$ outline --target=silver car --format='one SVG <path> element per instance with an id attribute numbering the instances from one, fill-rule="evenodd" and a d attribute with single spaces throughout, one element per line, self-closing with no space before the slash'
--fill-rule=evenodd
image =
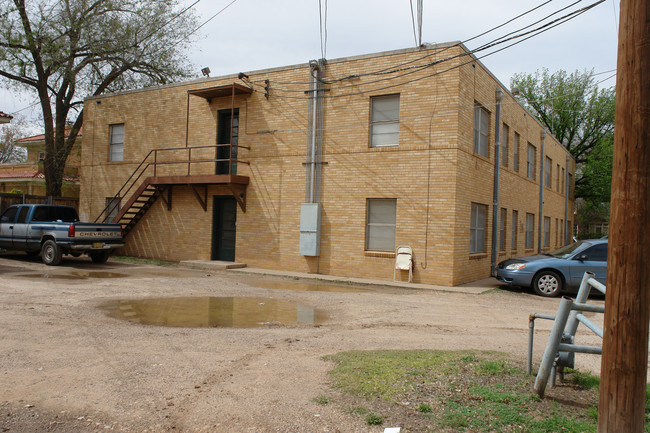
<path id="1" fill-rule="evenodd" d="M 603 284 L 606 283 L 608 240 L 603 238 L 596 240 L 583 240 L 565 246 L 551 253 L 508 259 L 499 263 L 497 267 L 497 279 L 505 283 L 516 286 L 531 287 L 539 296 L 552 297 L 558 296 L 564 291 L 576 291 L 586 271 L 593 272 L 597 280 Z"/>

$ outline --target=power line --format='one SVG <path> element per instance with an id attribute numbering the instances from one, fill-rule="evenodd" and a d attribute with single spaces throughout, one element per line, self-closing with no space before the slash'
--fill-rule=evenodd
<path id="1" fill-rule="evenodd" d="M 207 24 L 217 16 L 223 12 L 236 2 L 239 0 L 233 0 L 220 10 L 194 29 L 169 46 L 169 50 L 170 49 L 176 46 L 189 37 L 195 33 L 200 29 Z"/>
<path id="2" fill-rule="evenodd" d="M 355 83 L 348 85 L 338 87 L 338 89 L 349 87 L 357 87 L 363 85 L 375 84 L 382 81 L 392 80 L 404 77 L 423 70 L 455 59 L 473 55 L 480 52 L 517 39 L 522 39 L 478 58 L 476 59 L 480 59 L 499 52 L 525 41 L 568 21 L 573 19 L 605 1 L 606 0 L 599 0 L 599 1 L 580 9 L 571 12 L 561 17 L 526 32 L 511 36 L 513 32 L 498 38 L 475 49 L 439 60 L 420 65 L 406 67 L 398 69 L 386 70 L 382 72 L 374 72 L 349 76 L 350 78 L 371 75 L 387 75 L 405 71 L 408 71 L 396 76 L 383 78 L 362 83 Z M 431 77 L 439 73 L 428 75 L 398 84 L 386 86 L 379 89 L 375 89 L 353 93 L 358 94 L 366 93 L 370 91 L 376 91 L 383 90 Z M 295 90 L 274 88 L 276 91 L 293 92 L 303 92 L 303 90 Z M 442 72 L 454 69 L 474 61 L 475 60 L 471 59 L 469 61 L 458 65 Z M 342 80 L 322 80 L 326 84 L 332 84 Z M 517 32 L 524 30 L 540 22 L 539 21 L 519 29 Z M 437 54 L 442 51 L 436 51 L 421 58 L 425 58 Z M 329 95 L 325 97 L 335 97 L 348 96 L 346 95 Z M 559 10 L 547 16 L 547 18 L 557 14 Z M 292 97 L 298 99 L 303 99 L 306 97 Z M 286 84 L 301 84 L 299 83 L 283 83 Z M 253 83 L 255 85 L 261 86 L 261 84 Z M 450 47 L 441 50 L 444 51 Z"/>

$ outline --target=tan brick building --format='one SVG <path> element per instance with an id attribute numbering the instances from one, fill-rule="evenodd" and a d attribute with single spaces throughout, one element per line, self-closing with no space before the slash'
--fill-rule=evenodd
<path id="1" fill-rule="evenodd" d="M 125 254 L 176 261 L 190 259 L 235 260 L 256 267 L 392 280 L 396 246 L 409 245 L 413 250 L 413 281 L 452 286 L 489 276 L 494 263 L 511 256 L 552 249 L 565 243 L 573 214 L 572 182 L 575 164 L 566 151 L 461 44 L 451 43 L 250 72 L 90 98 L 85 102 L 80 203 L 82 217 L 94 219 L 109 205 L 108 214 L 129 224 Z M 496 142 L 504 149 L 495 165 Z M 498 220 L 495 238 L 492 230 L 496 215 Z M 498 168 L 498 190 L 494 187 Z M 406 271 L 397 275 L 406 280 Z"/>

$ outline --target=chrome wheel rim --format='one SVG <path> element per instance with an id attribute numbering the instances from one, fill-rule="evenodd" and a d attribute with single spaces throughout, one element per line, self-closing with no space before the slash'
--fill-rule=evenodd
<path id="1" fill-rule="evenodd" d="M 545 294 L 552 294 L 556 292 L 559 288 L 559 282 L 557 278 L 551 275 L 542 275 L 539 279 L 537 285 L 539 291 Z"/>

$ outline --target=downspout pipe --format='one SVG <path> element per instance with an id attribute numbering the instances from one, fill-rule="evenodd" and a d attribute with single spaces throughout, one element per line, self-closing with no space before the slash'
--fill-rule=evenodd
<path id="1" fill-rule="evenodd" d="M 318 62 L 313 59 L 310 63 L 313 90 L 312 103 L 312 130 L 310 146 L 311 149 L 310 154 L 310 177 L 309 182 L 310 186 L 309 199 L 309 203 L 314 203 L 315 177 L 315 165 L 317 133 L 317 124 L 318 114 L 317 110 L 318 98 L 318 76 L 320 72 L 320 66 Z"/>
<path id="2" fill-rule="evenodd" d="M 546 131 L 542 129 L 540 136 L 541 143 L 540 160 L 540 181 L 539 204 L 539 210 L 538 233 L 538 253 L 542 253 L 542 242 L 543 236 L 542 232 L 543 228 L 543 203 L 544 185 L 545 181 L 544 177 L 545 171 L 545 143 Z"/>
<path id="3" fill-rule="evenodd" d="M 568 244 L 570 239 L 568 229 L 569 228 L 568 221 L 568 208 L 569 194 L 570 188 L 568 180 L 569 176 L 569 169 L 570 157 L 567 152 L 566 159 L 566 167 L 564 179 L 565 187 L 565 202 L 564 225 L 564 245 Z"/>
<path id="4" fill-rule="evenodd" d="M 494 172 L 493 201 L 492 247 L 491 256 L 491 275 L 496 277 L 498 246 L 499 220 L 499 188 L 500 166 L 501 131 L 501 103 L 504 93 L 501 88 L 497 88 L 495 93 L 496 101 L 495 128 L 495 149 Z"/>

